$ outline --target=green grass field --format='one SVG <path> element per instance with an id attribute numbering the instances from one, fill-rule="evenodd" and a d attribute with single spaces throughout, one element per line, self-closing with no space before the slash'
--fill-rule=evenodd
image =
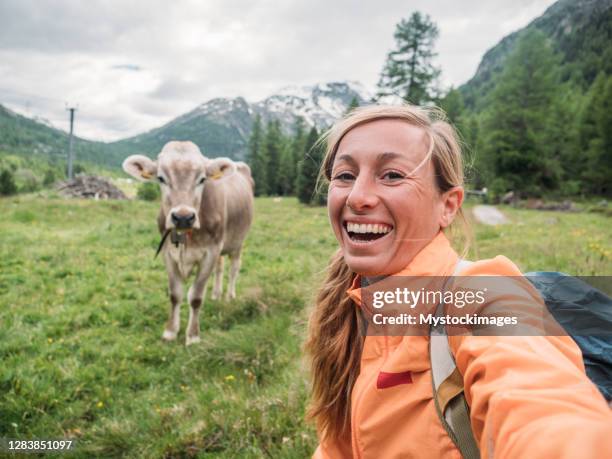
<path id="1" fill-rule="evenodd" d="M 236 302 L 206 301 L 201 314 L 202 343 L 185 348 L 183 329 L 176 342 L 168 344 L 160 339 L 167 313 L 166 279 L 162 261 L 152 259 L 159 239 L 155 223 L 157 204 L 134 201 L 118 202 L 71 201 L 25 195 L 0 201 L 0 438 L 75 438 L 78 443 L 76 457 L 183 457 L 298 458 L 310 456 L 317 442 L 313 429 L 303 421 L 308 382 L 300 349 L 305 330 L 308 306 L 335 243 L 323 208 L 305 208 L 292 199 L 257 199 L 255 225 L 246 243 Z M 549 213 L 503 209 L 513 222 L 508 226 L 475 228 L 476 243 L 471 250 L 470 259 L 506 254 L 524 270 L 556 270 L 585 275 L 612 275 L 612 219 L 601 215 Z M 187 309 L 183 305 L 182 326 L 186 325 Z"/>

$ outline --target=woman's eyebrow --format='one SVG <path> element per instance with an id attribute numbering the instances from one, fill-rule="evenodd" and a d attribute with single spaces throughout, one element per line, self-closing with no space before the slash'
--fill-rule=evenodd
<path id="1" fill-rule="evenodd" d="M 335 159 L 335 161 L 342 161 L 350 163 L 351 165 L 355 165 L 356 163 L 356 161 L 348 154 L 342 154 Z"/>
<path id="2" fill-rule="evenodd" d="M 407 166 L 411 165 L 414 161 L 410 158 L 409 158 L 404 154 L 399 153 L 395 152 L 385 152 L 378 154 L 375 161 L 378 167 L 388 162 L 395 160 L 399 160 L 403 164 Z"/>
<path id="3" fill-rule="evenodd" d="M 399 158 L 404 156 L 400 154 L 395 152 L 383 152 L 378 155 L 376 159 L 377 162 L 383 162 Z"/>

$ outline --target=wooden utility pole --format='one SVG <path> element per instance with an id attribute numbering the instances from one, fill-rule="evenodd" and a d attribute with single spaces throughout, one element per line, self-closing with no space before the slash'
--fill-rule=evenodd
<path id="1" fill-rule="evenodd" d="M 70 131 L 69 140 L 68 163 L 68 178 L 71 179 L 73 178 L 73 136 L 74 114 L 77 108 L 73 107 L 66 108 L 70 113 Z"/>

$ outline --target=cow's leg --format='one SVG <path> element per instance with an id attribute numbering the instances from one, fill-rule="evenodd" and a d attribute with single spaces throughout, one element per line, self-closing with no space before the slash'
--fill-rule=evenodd
<path id="1" fill-rule="evenodd" d="M 241 248 L 239 250 L 230 254 L 230 259 L 231 261 L 229 274 L 228 289 L 226 295 L 227 299 L 236 299 L 236 286 L 237 278 L 239 273 L 241 262 Z"/>
<path id="2" fill-rule="evenodd" d="M 220 248 L 215 248 L 208 251 L 206 255 L 200 263 L 199 269 L 195 281 L 189 290 L 188 297 L 190 307 L 190 311 L 186 337 L 186 345 L 190 345 L 200 341 L 199 313 L 205 297 L 206 284 L 211 274 L 215 264 L 220 254 Z"/>
<path id="3" fill-rule="evenodd" d="M 163 334 L 163 340 L 170 341 L 176 339 L 180 328 L 180 305 L 183 299 L 183 283 L 177 268 L 174 262 L 170 260 L 166 260 L 166 266 L 168 275 L 169 285 L 170 307 L 169 316 Z"/>
<path id="4" fill-rule="evenodd" d="M 214 301 L 220 298 L 222 294 L 223 286 L 224 262 L 224 257 L 221 255 L 219 255 L 215 267 L 215 276 L 214 285 L 211 297 Z"/>

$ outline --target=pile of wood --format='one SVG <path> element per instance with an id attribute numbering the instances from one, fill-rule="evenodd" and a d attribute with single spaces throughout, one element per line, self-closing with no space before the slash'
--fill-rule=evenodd
<path id="1" fill-rule="evenodd" d="M 107 180 L 103 178 L 95 176 L 79 175 L 73 179 L 62 182 L 57 185 L 57 189 L 63 196 L 73 198 L 98 199 L 117 199 L 122 200 L 127 198 L 123 192 Z"/>

